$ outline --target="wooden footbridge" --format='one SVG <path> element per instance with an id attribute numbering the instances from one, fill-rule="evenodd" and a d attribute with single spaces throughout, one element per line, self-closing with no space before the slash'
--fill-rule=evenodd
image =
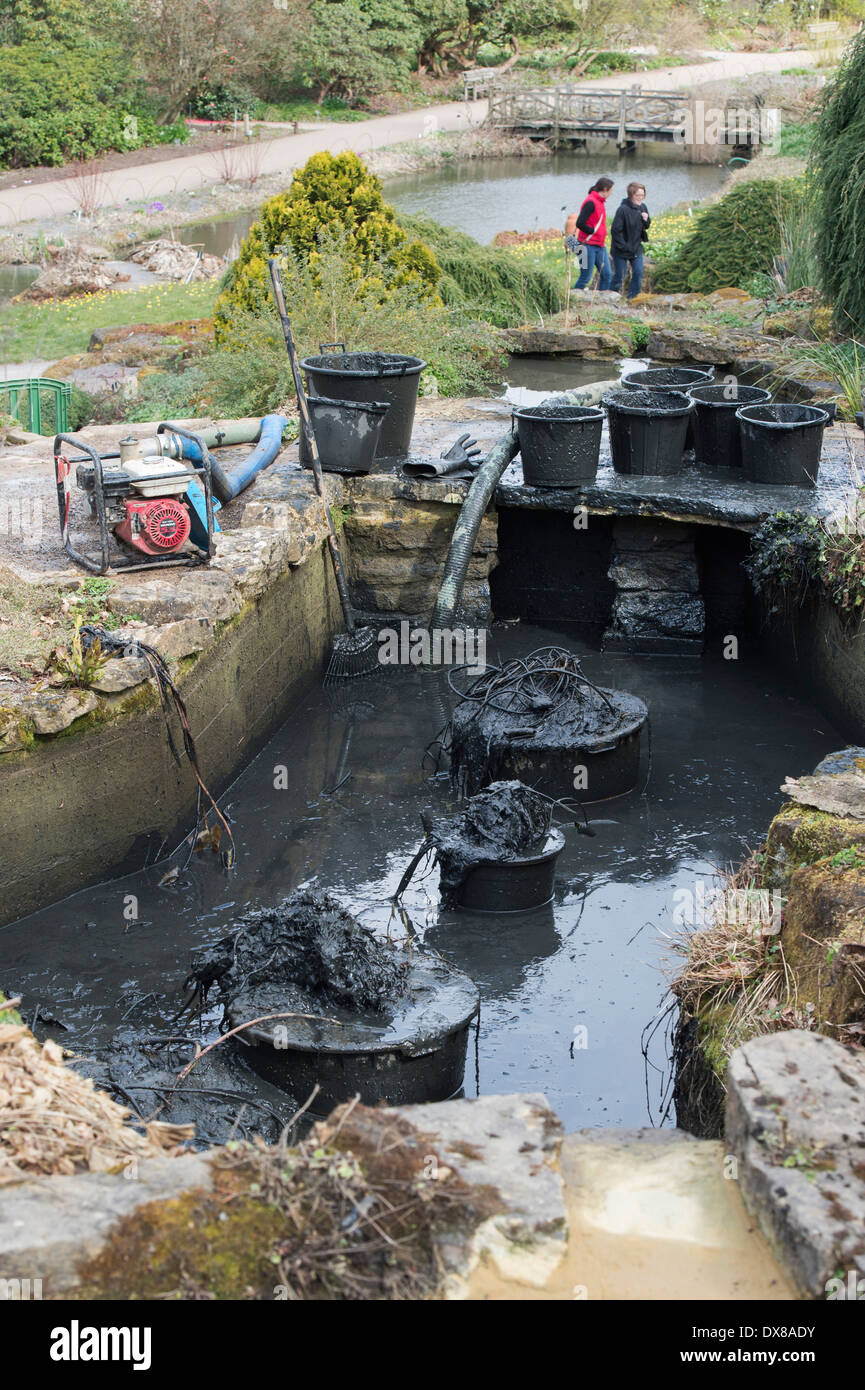
<path id="1" fill-rule="evenodd" d="M 555 144 L 583 145 L 590 137 L 612 138 L 620 149 L 627 149 L 638 141 L 653 140 L 677 143 L 685 147 L 720 145 L 737 148 L 758 146 L 765 123 L 762 111 L 755 101 L 717 108 L 695 99 L 694 92 L 645 90 L 638 85 L 626 90 L 581 89 L 570 84 L 533 88 L 506 82 L 492 82 L 489 87 L 487 124 Z"/>

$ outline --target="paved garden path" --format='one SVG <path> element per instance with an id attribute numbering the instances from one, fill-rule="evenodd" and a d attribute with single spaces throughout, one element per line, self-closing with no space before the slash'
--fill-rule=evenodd
<path id="1" fill-rule="evenodd" d="M 286 177 L 315 153 L 326 149 L 335 154 L 351 150 L 362 156 L 377 149 L 443 132 L 454 132 L 480 123 L 486 115 L 487 103 L 482 101 L 449 103 L 360 122 L 322 124 L 319 128 L 272 139 L 263 147 L 260 174 L 286 173 Z M 583 82 L 580 86 L 614 89 L 629 87 L 637 80 L 653 90 L 686 87 L 713 80 L 780 71 L 786 68 L 807 66 L 817 62 L 817 55 L 801 49 L 776 53 L 718 55 L 705 63 L 651 70 L 646 73 L 622 73 Z M 102 175 L 102 203 L 146 202 L 221 181 L 216 155 L 197 153 L 159 162 L 109 171 Z M 0 227 L 75 213 L 78 200 L 76 181 L 67 176 L 29 186 L 4 189 L 0 198 Z"/>

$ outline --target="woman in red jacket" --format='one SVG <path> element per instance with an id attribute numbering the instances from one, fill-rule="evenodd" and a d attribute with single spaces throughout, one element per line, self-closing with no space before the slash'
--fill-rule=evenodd
<path id="1" fill-rule="evenodd" d="M 612 275 L 609 259 L 605 246 L 607 229 L 605 203 L 613 187 L 613 180 L 602 176 L 590 189 L 577 217 L 577 240 L 580 244 L 579 257 L 582 268 L 574 289 L 585 289 L 588 285 L 597 267 L 599 276 L 598 291 L 604 291 L 609 288 Z"/>

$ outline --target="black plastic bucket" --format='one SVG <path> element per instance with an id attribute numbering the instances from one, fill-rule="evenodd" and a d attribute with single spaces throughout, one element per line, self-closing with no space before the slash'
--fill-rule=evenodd
<path id="1" fill-rule="evenodd" d="M 739 423 L 743 465 L 749 477 L 755 482 L 788 486 L 815 487 L 818 476 L 824 429 L 828 419 L 827 412 L 817 407 L 797 404 L 774 403 L 767 405 L 742 406 L 735 414 Z"/>
<path id="2" fill-rule="evenodd" d="M 695 403 L 693 422 L 696 462 L 711 467 L 742 467 L 739 423 L 735 414 L 740 407 L 765 403 L 771 399 L 770 392 L 762 388 L 730 384 L 700 385 L 690 388 L 687 393 Z"/>
<path id="3" fill-rule="evenodd" d="M 688 422 L 695 408 L 694 402 L 683 393 L 661 390 L 618 390 L 607 394 L 602 401 L 608 413 L 611 451 L 614 470 L 619 474 L 664 476 L 679 473 L 682 469 Z"/>
<path id="4" fill-rule="evenodd" d="M 549 833 L 542 848 L 509 860 L 488 861 L 477 865 L 471 869 L 458 889 L 457 902 L 460 908 L 474 912 L 499 914 L 529 911 L 552 901 L 556 862 L 565 844 L 564 834 L 554 828 Z"/>
<path id="5" fill-rule="evenodd" d="M 690 387 L 712 382 L 714 375 L 714 367 L 706 365 L 702 367 L 665 367 L 649 368 L 630 373 L 621 379 L 623 387 L 630 390 L 663 390 L 686 393 Z M 688 419 L 684 449 L 695 448 L 694 419 Z"/>
<path id="6" fill-rule="evenodd" d="M 379 352 L 343 352 L 305 358 L 301 364 L 306 373 L 312 395 L 345 401 L 372 403 L 387 403 L 390 407 L 382 427 L 377 450 L 377 457 L 401 456 L 409 452 L 421 372 L 427 364 L 417 357 Z"/>
<path id="7" fill-rule="evenodd" d="M 629 373 L 622 377 L 621 385 L 627 390 L 661 390 L 677 392 L 686 392 L 690 387 L 712 383 L 714 375 L 714 367 L 661 367 L 644 369 Z"/>
<path id="8" fill-rule="evenodd" d="M 343 474 L 365 474 L 370 472 L 385 416 L 390 407 L 388 403 L 346 401 L 310 396 L 308 400 L 314 433 L 323 470 Z M 311 459 L 302 432 L 299 447 L 300 462 L 304 467 L 311 468 Z"/>
<path id="9" fill-rule="evenodd" d="M 565 403 L 550 402 L 517 410 L 513 413 L 517 423 L 524 479 L 528 485 L 546 488 L 572 488 L 595 478 L 599 457 L 604 413 L 598 407 L 582 407 Z"/>

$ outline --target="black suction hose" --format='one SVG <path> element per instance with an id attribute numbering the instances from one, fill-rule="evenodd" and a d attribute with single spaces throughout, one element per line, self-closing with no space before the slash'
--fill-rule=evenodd
<path id="1" fill-rule="evenodd" d="M 455 526 L 443 577 L 430 623 L 430 629 L 446 630 L 451 628 L 462 594 L 468 567 L 482 519 L 504 472 L 519 450 L 519 442 L 516 430 L 512 428 L 491 450 L 475 475 Z M 584 405 L 595 405 L 607 391 L 618 385 L 618 379 L 611 379 L 549 398 L 551 402 Z"/>
<path id="2" fill-rule="evenodd" d="M 469 490 L 454 529 L 443 578 L 430 624 L 431 628 L 442 630 L 450 629 L 463 592 L 468 566 L 483 517 L 504 472 L 519 450 L 517 431 L 512 428 L 491 450 L 479 468 Z"/>

